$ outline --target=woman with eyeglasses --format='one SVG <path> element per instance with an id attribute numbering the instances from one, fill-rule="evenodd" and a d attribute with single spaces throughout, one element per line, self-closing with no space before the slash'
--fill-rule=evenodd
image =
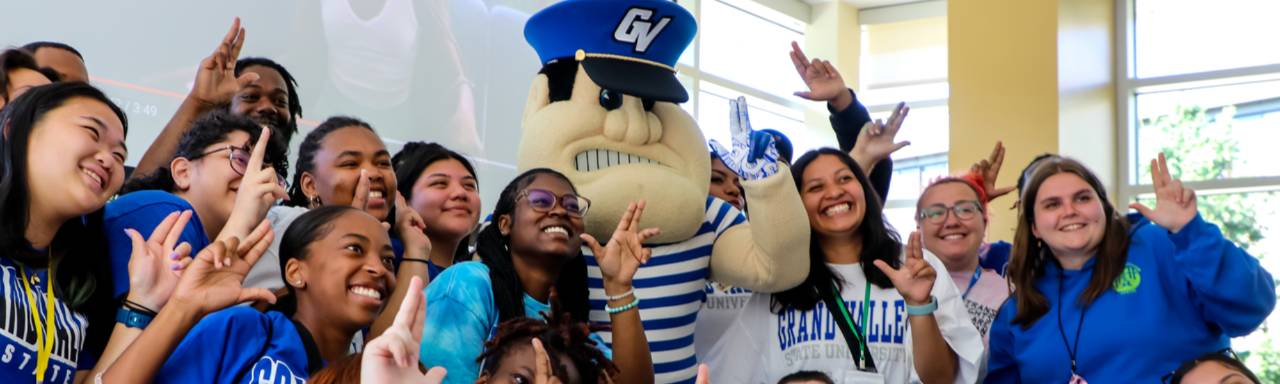
<path id="1" fill-rule="evenodd" d="M 992 325 L 987 383 L 1127 383 L 1154 382 L 1184 361 L 1230 345 L 1230 337 L 1246 335 L 1256 329 L 1274 309 L 1276 298 L 1274 280 L 1258 261 L 1222 235 L 1219 229 L 1199 216 L 1195 192 L 1173 177 L 1162 153 L 1150 163 L 1155 207 L 1133 202 L 1129 207 L 1139 212 L 1125 217 L 1108 201 L 1102 182 L 1080 162 L 1066 157 L 1048 157 L 1034 167 L 1023 190 L 1009 279 L 1015 289 Z"/>
<path id="2" fill-rule="evenodd" d="M 603 287 L 609 298 L 606 307 L 612 326 L 612 356 L 621 373 L 613 381 L 651 383 L 654 376 L 650 355 L 637 307 L 640 299 L 630 283 L 639 266 L 649 258 L 651 252 L 641 246 L 642 241 L 658 234 L 658 229 L 638 229 L 645 202 L 633 203 L 621 220 L 611 239 L 603 246 L 584 231 L 584 217 L 591 201 L 577 195 L 574 187 L 565 176 L 553 170 L 538 167 L 517 176 L 502 192 L 492 215 L 494 221 L 480 233 L 477 253 L 482 261 L 459 263 L 445 270 L 426 290 L 427 311 L 420 357 L 427 366 L 444 366 L 447 370 L 446 383 L 474 383 L 479 375 L 485 341 L 493 338 L 500 322 L 519 317 L 544 318 L 555 290 L 563 309 L 576 318 L 587 318 L 589 312 L 587 266 L 580 248 L 584 242 L 594 250 L 603 278 Z M 512 378 L 491 378 L 504 383 Z M 605 349 L 604 342 L 597 340 L 599 348 Z"/>
<path id="3" fill-rule="evenodd" d="M 178 242 L 187 244 L 189 254 L 196 254 L 214 241 L 232 236 L 243 238 L 263 220 L 268 209 L 284 196 L 286 147 L 284 143 L 266 140 L 270 133 L 251 119 L 221 111 L 215 111 L 203 116 L 184 134 L 174 155 L 167 166 L 152 173 L 131 179 L 123 188 L 120 196 L 106 206 L 104 224 L 112 267 L 115 298 L 124 296 L 129 287 L 128 265 L 132 244 L 125 230 L 131 229 L 148 234 L 172 212 L 193 211 Z M 263 144 L 260 169 L 249 170 L 254 147 Z M 149 311 L 159 311 L 158 303 L 131 303 Z"/>
<path id="4" fill-rule="evenodd" d="M 775 383 L 788 374 L 803 370 L 824 372 L 839 383 L 975 383 L 983 350 L 981 338 L 968 319 L 966 309 L 955 286 L 939 274 L 943 264 L 923 249 L 918 235 L 913 233 L 906 245 L 886 223 L 880 203 L 864 170 L 848 153 L 830 147 L 807 152 L 795 162 L 793 177 L 805 208 L 813 236 L 807 249 L 796 256 L 810 258 L 810 270 L 804 282 L 793 289 L 773 294 L 755 293 L 718 344 L 710 350 L 708 364 L 715 382 L 748 383 Z"/>
<path id="5" fill-rule="evenodd" d="M 934 182 L 925 188 L 917 202 L 916 219 L 924 249 L 937 256 L 947 270 L 950 279 L 961 293 L 971 321 L 986 342 L 991 323 L 1001 306 L 1009 296 L 1008 282 L 995 270 L 984 268 L 979 261 L 981 247 L 985 237 L 988 219 L 985 201 L 989 200 L 980 176 L 969 174 L 962 177 L 945 177 Z"/>

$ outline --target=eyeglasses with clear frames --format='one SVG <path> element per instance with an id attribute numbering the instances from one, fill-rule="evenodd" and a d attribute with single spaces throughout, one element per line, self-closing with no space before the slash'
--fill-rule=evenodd
<path id="1" fill-rule="evenodd" d="M 948 213 L 954 213 L 959 220 L 969 220 L 979 215 L 984 210 L 978 201 L 961 201 L 952 206 L 948 206 L 941 204 L 930 205 L 921 209 L 916 218 L 919 221 L 924 221 L 933 224 L 940 224 L 946 221 Z"/>

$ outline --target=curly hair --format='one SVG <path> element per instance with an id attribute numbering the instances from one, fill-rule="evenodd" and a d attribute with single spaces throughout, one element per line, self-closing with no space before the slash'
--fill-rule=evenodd
<path id="1" fill-rule="evenodd" d="M 485 342 L 485 349 L 476 361 L 482 364 L 481 372 L 490 375 L 494 374 L 503 358 L 520 346 L 527 346 L 534 337 L 538 338 L 546 349 L 554 374 L 562 380 L 567 380 L 568 375 L 560 361 L 561 357 L 567 357 L 575 364 L 583 383 L 597 383 L 602 374 L 611 378 L 619 374 L 619 369 L 597 346 L 597 342 L 591 338 L 592 332 L 608 329 L 603 325 L 592 325 L 582 321 L 575 321 L 570 313 L 560 310 L 557 297 L 553 294 L 551 301 L 551 314 L 542 313 L 545 319 L 518 317 L 500 323 L 493 338 Z"/>

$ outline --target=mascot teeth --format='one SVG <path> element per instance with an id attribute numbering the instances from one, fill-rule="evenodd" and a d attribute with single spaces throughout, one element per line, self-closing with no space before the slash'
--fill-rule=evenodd
<path id="1" fill-rule="evenodd" d="M 637 155 L 616 151 L 604 149 L 592 149 L 578 153 L 575 157 L 575 170 L 590 172 L 618 165 L 637 164 L 661 164 L 656 161 Z"/>

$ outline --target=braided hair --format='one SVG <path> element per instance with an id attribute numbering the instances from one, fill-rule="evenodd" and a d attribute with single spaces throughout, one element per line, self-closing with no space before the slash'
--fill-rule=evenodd
<path id="1" fill-rule="evenodd" d="M 492 375 L 496 372 L 503 358 L 520 346 L 527 346 L 533 338 L 538 338 L 545 348 L 555 376 L 566 382 L 568 375 L 560 361 L 564 357 L 569 358 L 574 364 L 583 383 L 598 383 L 601 376 L 614 377 L 620 370 L 598 347 L 596 341 L 591 338 L 591 333 L 608 327 L 600 325 L 594 327 L 583 321 L 578 321 L 569 313 L 560 310 L 558 298 L 554 294 L 550 300 L 552 306 L 551 313 L 542 313 L 544 319 L 520 317 L 504 321 L 498 327 L 493 338 L 485 342 L 485 349 L 477 359 L 482 365 L 481 372 Z"/>

